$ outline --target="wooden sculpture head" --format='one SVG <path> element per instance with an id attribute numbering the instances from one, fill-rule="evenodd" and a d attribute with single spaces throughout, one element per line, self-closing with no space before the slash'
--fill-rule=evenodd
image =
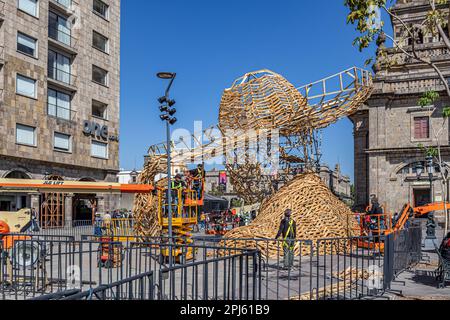
<path id="1" fill-rule="evenodd" d="M 233 129 L 237 130 L 260 129 L 279 129 L 292 128 L 294 119 L 307 108 L 307 101 L 293 85 L 282 76 L 269 70 L 262 70 L 248 73 L 234 82 L 231 88 L 225 90 L 221 102 L 219 114 L 219 125 L 222 130 Z"/>

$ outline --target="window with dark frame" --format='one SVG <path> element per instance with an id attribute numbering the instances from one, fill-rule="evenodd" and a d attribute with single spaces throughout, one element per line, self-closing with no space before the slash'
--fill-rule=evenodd
<path id="1" fill-rule="evenodd" d="M 108 53 L 108 38 L 95 31 L 93 31 L 93 47 L 103 52 Z"/>
<path id="2" fill-rule="evenodd" d="M 35 57 L 37 56 L 37 40 L 23 33 L 19 32 L 18 31 L 17 38 L 17 50 L 20 52 L 30 56 Z"/>
<path id="3" fill-rule="evenodd" d="M 108 19 L 109 11 L 109 6 L 105 3 L 103 1 L 97 0 L 93 0 L 93 11 L 102 17 L 106 19 Z"/>
<path id="4" fill-rule="evenodd" d="M 414 138 L 417 139 L 427 139 L 430 137 L 429 118 L 430 117 L 415 117 L 414 120 Z"/>
<path id="5" fill-rule="evenodd" d="M 106 120 L 107 120 L 107 111 L 108 105 L 104 103 L 94 100 L 92 102 L 92 116 Z"/>
<path id="6" fill-rule="evenodd" d="M 101 68 L 94 65 L 92 67 L 92 79 L 93 81 L 102 85 L 107 86 L 108 84 L 108 72 L 105 70 Z"/>

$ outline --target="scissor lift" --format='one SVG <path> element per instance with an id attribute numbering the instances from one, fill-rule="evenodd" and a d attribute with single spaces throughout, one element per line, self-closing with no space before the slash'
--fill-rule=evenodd
<path id="1" fill-rule="evenodd" d="M 194 253 L 191 247 L 185 247 L 193 243 L 192 236 L 193 227 L 198 224 L 199 209 L 204 205 L 204 178 L 202 178 L 200 195 L 192 187 L 195 179 L 189 182 L 186 189 L 172 189 L 172 220 L 173 236 L 175 241 L 175 245 L 172 250 L 172 255 L 177 262 L 181 262 L 182 257 L 187 260 L 192 259 Z M 162 227 L 162 234 L 168 235 L 169 223 L 168 211 L 169 207 L 168 198 L 168 188 L 158 188 L 158 213 L 159 223 Z M 161 248 L 161 255 L 166 258 L 170 255 L 170 248 Z M 182 247 L 176 245 L 183 245 Z"/>

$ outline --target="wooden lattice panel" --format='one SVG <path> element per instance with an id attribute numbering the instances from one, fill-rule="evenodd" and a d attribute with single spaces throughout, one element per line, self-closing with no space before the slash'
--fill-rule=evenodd
<path id="1" fill-rule="evenodd" d="M 275 195 L 263 202 L 260 213 L 254 221 L 248 226 L 233 230 L 226 234 L 226 239 L 271 239 L 275 238 L 280 222 L 283 218 L 286 209 L 291 209 L 293 213 L 292 218 L 297 222 L 297 239 L 315 241 L 328 238 L 345 238 L 349 236 L 356 236 L 357 224 L 356 219 L 349 219 L 352 213 L 349 207 L 342 202 L 335 196 L 331 192 L 318 176 L 314 174 L 302 174 L 283 187 Z M 280 252 L 279 244 L 270 243 L 267 249 L 267 242 L 260 242 L 262 252 L 268 252 L 269 257 L 276 257 Z M 315 248 L 319 254 L 329 253 L 331 247 L 322 242 L 320 248 Z M 249 248 L 254 247 L 256 243 L 237 241 L 237 247 Z M 310 253 L 310 247 L 304 246 L 301 254 L 306 255 Z M 301 252 L 299 244 L 295 250 L 297 255 Z M 348 245 L 341 242 L 343 250 Z M 229 242 L 222 245 L 236 245 Z"/>

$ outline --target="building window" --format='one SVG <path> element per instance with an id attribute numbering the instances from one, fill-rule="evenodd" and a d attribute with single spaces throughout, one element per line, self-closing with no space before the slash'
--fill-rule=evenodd
<path id="1" fill-rule="evenodd" d="M 93 0 L 93 9 L 94 13 L 95 13 L 106 19 L 108 19 L 109 13 L 109 6 L 103 2 L 99 0 Z"/>
<path id="2" fill-rule="evenodd" d="M 56 0 L 56 2 L 67 8 L 70 8 L 71 6 L 71 1 L 73 0 Z"/>
<path id="3" fill-rule="evenodd" d="M 16 127 L 16 143 L 19 144 L 32 146 L 36 146 L 36 128 L 28 126 L 17 124 Z"/>
<path id="4" fill-rule="evenodd" d="M 49 37 L 60 42 L 69 46 L 71 45 L 71 31 L 70 24 L 68 20 L 52 12 L 49 12 Z"/>
<path id="5" fill-rule="evenodd" d="M 108 38 L 107 38 L 100 34 L 94 31 L 93 32 L 93 47 L 103 52 L 108 53 Z"/>
<path id="6" fill-rule="evenodd" d="M 92 103 L 92 116 L 106 120 L 107 120 L 107 104 L 106 104 L 93 100 Z"/>
<path id="7" fill-rule="evenodd" d="M 18 3 L 18 8 L 23 11 L 33 16 L 37 17 L 38 15 L 38 0 L 19 0 Z"/>
<path id="8" fill-rule="evenodd" d="M 414 138 L 417 139 L 427 139 L 430 137 L 429 122 L 429 117 L 415 117 L 414 120 Z"/>
<path id="9" fill-rule="evenodd" d="M 37 56 L 37 40 L 22 33 L 18 32 L 17 37 L 17 50 L 22 53 L 35 57 Z"/>
<path id="10" fill-rule="evenodd" d="M 71 77 L 72 79 L 71 72 L 70 58 L 64 55 L 51 50 L 49 50 L 48 57 L 48 77 L 55 80 L 63 82 L 67 84 L 72 84 Z"/>
<path id="11" fill-rule="evenodd" d="M 108 144 L 96 141 L 92 141 L 91 150 L 91 156 L 94 157 L 98 158 L 107 159 L 108 157 Z"/>
<path id="12" fill-rule="evenodd" d="M 67 120 L 71 120 L 71 96 L 65 93 L 51 89 L 48 89 L 48 115 Z"/>
<path id="13" fill-rule="evenodd" d="M 33 98 L 36 98 L 36 80 L 17 74 L 16 89 L 16 93 L 22 95 Z"/>
<path id="14" fill-rule="evenodd" d="M 55 132 L 54 135 L 54 149 L 58 151 L 71 152 L 71 136 L 69 135 L 64 134 Z"/>
<path id="15" fill-rule="evenodd" d="M 93 81 L 102 85 L 107 86 L 108 84 L 108 72 L 105 70 L 96 66 L 93 66 L 92 69 L 92 79 Z"/>

